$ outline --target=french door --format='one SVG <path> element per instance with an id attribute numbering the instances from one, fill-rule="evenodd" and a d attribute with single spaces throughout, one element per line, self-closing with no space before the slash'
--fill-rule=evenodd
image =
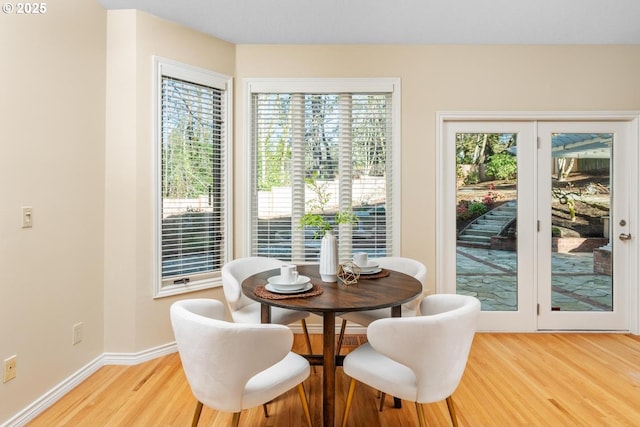
<path id="1" fill-rule="evenodd" d="M 630 282 L 634 275 L 630 257 L 636 252 L 635 229 L 637 181 L 636 121 L 553 121 L 525 120 L 521 121 L 459 120 L 443 121 L 440 148 L 441 169 L 439 231 L 440 274 L 437 282 L 443 284 L 438 291 L 475 295 L 483 302 L 479 329 L 518 331 L 547 330 L 629 330 Z"/>
<path id="2" fill-rule="evenodd" d="M 593 330 L 628 330 L 630 246 L 632 242 L 630 210 L 630 201 L 634 199 L 631 190 L 637 163 L 631 161 L 631 129 L 629 123 L 617 122 L 539 122 L 538 127 L 539 159 L 546 159 L 538 165 L 538 218 L 541 230 L 538 234 L 538 329 Z"/>

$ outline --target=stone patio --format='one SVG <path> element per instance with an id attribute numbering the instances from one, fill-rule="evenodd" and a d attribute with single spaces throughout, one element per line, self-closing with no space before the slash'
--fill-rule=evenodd
<path id="1" fill-rule="evenodd" d="M 517 307 L 516 276 L 516 252 L 458 246 L 457 251 L 457 287 L 458 293 L 476 296 L 482 302 L 482 311 L 515 311 Z M 612 276 L 604 274 L 594 273 L 593 255 L 590 251 L 579 253 L 552 253 L 552 264 L 553 283 L 552 290 L 552 309 L 564 311 L 610 311 L 612 307 Z"/>

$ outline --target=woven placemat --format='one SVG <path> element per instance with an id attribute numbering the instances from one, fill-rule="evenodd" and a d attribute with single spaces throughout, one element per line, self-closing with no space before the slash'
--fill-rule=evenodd
<path id="1" fill-rule="evenodd" d="M 386 277 L 390 275 L 390 271 L 386 269 L 381 269 L 381 271 L 377 273 L 373 274 L 360 274 L 360 279 L 376 279 Z"/>
<path id="2" fill-rule="evenodd" d="M 308 291 L 292 294 L 279 294 L 271 292 L 266 289 L 264 285 L 257 286 L 254 290 L 255 295 L 261 298 L 266 299 L 271 299 L 275 300 L 297 298 L 305 298 L 319 295 L 323 293 L 323 288 L 319 285 L 313 283 L 313 288 Z"/>

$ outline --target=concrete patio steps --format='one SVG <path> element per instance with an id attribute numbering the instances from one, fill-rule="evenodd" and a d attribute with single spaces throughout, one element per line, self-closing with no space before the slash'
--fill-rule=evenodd
<path id="1" fill-rule="evenodd" d="M 491 237 L 500 234 L 505 226 L 507 226 L 516 216 L 517 209 L 515 201 L 511 201 L 497 207 L 478 218 L 464 229 L 458 237 L 458 244 L 462 246 L 487 247 L 491 247 Z"/>

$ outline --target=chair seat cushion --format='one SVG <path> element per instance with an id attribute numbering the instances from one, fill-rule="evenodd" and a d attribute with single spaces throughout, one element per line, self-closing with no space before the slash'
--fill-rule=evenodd
<path id="1" fill-rule="evenodd" d="M 343 365 L 344 372 L 349 376 L 357 378 L 359 381 L 367 384 L 376 389 L 404 400 L 411 401 L 417 401 L 417 379 L 412 370 L 375 351 L 369 343 L 365 343 L 347 355 L 344 360 Z"/>
<path id="2" fill-rule="evenodd" d="M 264 402 L 272 400 L 286 392 L 305 380 L 310 374 L 310 367 L 308 361 L 301 356 L 290 352 L 283 360 L 278 363 L 254 376 L 247 382 L 242 399 L 242 409 L 251 408 L 260 405 Z"/>

